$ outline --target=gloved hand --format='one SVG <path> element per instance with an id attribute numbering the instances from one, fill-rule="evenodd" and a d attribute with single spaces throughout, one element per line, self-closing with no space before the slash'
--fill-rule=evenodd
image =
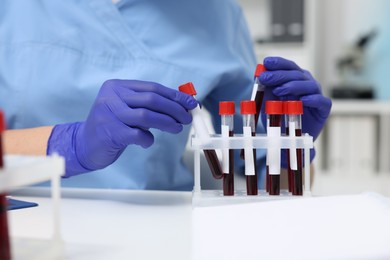
<path id="1" fill-rule="evenodd" d="M 102 86 L 86 120 L 82 122 L 56 125 L 53 129 L 48 142 L 47 154 L 57 153 L 65 157 L 66 163 L 66 171 L 65 178 L 82 173 L 103 168 L 114 162 L 121 154 L 128 145 L 133 144 L 147 148 L 153 144 L 154 138 L 149 129 L 153 128 L 170 133 L 178 133 L 184 129 L 182 125 L 191 123 L 192 117 L 188 111 L 197 106 L 197 101 L 191 96 L 163 86 L 157 83 L 132 80 L 108 80 Z"/>
<path id="2" fill-rule="evenodd" d="M 322 95 L 321 86 L 312 76 L 308 71 L 302 69 L 292 61 L 277 57 L 266 57 L 263 63 L 267 70 L 267 71 L 261 74 L 259 80 L 265 87 L 264 100 L 263 104 L 267 100 L 302 100 L 304 108 L 304 113 L 302 116 L 302 132 L 311 134 L 314 140 L 318 137 L 330 113 L 332 103 L 330 99 Z M 265 127 L 266 124 L 266 116 L 262 112 L 262 120 Z M 315 153 L 313 149 L 311 155 L 311 161 L 314 157 Z"/>

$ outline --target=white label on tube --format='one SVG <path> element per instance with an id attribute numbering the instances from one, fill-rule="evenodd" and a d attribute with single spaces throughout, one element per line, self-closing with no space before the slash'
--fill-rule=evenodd
<path id="1" fill-rule="evenodd" d="M 267 156 L 269 169 L 269 174 L 272 175 L 280 175 L 281 153 L 280 145 L 281 127 L 268 127 L 267 130 L 268 137 L 270 137 L 270 140 L 267 152 Z"/>
<path id="2" fill-rule="evenodd" d="M 245 141 L 244 155 L 245 157 L 245 175 L 255 175 L 254 158 L 253 154 L 252 135 L 252 130 L 250 126 L 244 126 L 243 129 L 243 133 Z"/>
<path id="3" fill-rule="evenodd" d="M 204 142 L 204 140 L 209 138 L 209 134 L 205 123 L 203 119 L 201 110 L 199 106 L 199 104 L 196 108 L 191 111 L 191 112 L 193 119 L 193 123 L 192 123 L 195 130 L 196 135 Z"/>
<path id="4" fill-rule="evenodd" d="M 269 166 L 269 158 L 268 160 L 269 156 L 269 149 L 267 149 L 266 154 L 266 166 Z M 270 120 L 268 116 L 267 118 L 267 123 L 266 123 L 267 125 L 267 135 L 269 135 L 268 132 L 270 131 L 269 127 L 270 123 Z M 269 143 L 267 144 L 268 146 L 269 148 Z"/>
<path id="5" fill-rule="evenodd" d="M 292 146 L 289 150 L 290 162 L 290 169 L 292 170 L 296 170 L 298 169 L 297 162 L 297 154 L 295 146 L 295 142 L 292 142 Z M 289 136 L 291 137 L 295 137 L 295 130 L 296 132 L 295 122 L 291 122 L 290 120 L 289 125 Z"/>
<path id="6" fill-rule="evenodd" d="M 269 174 L 272 175 L 280 175 L 281 161 L 280 149 L 274 148 L 270 148 L 268 152 L 269 156 Z"/>
<path id="7" fill-rule="evenodd" d="M 268 136 L 271 137 L 280 137 L 281 135 L 281 127 L 268 127 L 267 132 Z"/>
<path id="8" fill-rule="evenodd" d="M 251 100 L 254 101 L 258 90 L 258 85 L 256 82 L 253 87 L 251 96 Z"/>
<path id="9" fill-rule="evenodd" d="M 229 174 L 229 150 L 228 146 L 229 130 L 229 126 L 227 125 L 221 125 L 221 135 L 223 138 L 223 146 L 224 148 L 222 150 L 222 169 L 223 173 L 228 174 Z"/>

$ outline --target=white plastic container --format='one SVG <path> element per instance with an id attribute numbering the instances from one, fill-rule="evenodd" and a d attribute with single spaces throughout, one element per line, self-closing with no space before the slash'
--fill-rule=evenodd
<path id="1" fill-rule="evenodd" d="M 15 189 L 47 181 L 51 181 L 51 191 L 53 214 L 53 231 L 52 238 L 47 240 L 26 238 L 17 238 L 11 237 L 11 249 L 12 259 L 64 259 L 64 246 L 60 232 L 60 215 L 59 211 L 60 203 L 60 178 L 65 172 L 65 162 L 63 158 L 58 156 L 51 156 L 47 157 L 41 156 L 5 156 L 4 169 L 0 169 L 0 193 L 8 193 Z"/>

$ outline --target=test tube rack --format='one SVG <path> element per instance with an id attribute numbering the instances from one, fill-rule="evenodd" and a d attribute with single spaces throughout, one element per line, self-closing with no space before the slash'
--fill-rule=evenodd
<path id="1" fill-rule="evenodd" d="M 191 146 L 194 150 L 194 184 L 192 201 L 193 207 L 200 206 L 220 205 L 247 202 L 264 201 L 286 199 L 295 199 L 303 196 L 293 196 L 287 191 L 281 190 L 280 195 L 274 196 L 270 196 L 265 190 L 259 190 L 259 195 L 246 195 L 246 191 L 235 191 L 235 196 L 224 196 L 222 190 L 201 190 L 201 175 L 200 171 L 201 159 L 200 155 L 203 149 L 236 149 L 238 150 L 246 148 L 261 149 L 275 148 L 282 149 L 303 149 L 304 165 L 310 165 L 310 149 L 314 149 L 313 137 L 306 133 L 301 136 L 292 137 L 283 135 L 279 137 L 271 137 L 264 134 L 257 134 L 251 137 L 245 137 L 241 134 L 236 134 L 230 137 L 223 137 L 219 134 L 211 135 L 207 139 L 194 136 L 191 139 Z M 310 167 L 304 167 L 304 188 L 303 197 L 311 196 L 310 177 Z"/>
<path id="2" fill-rule="evenodd" d="M 59 212 L 60 194 L 60 178 L 65 172 L 65 159 L 57 155 L 49 156 L 4 156 L 5 162 L 5 167 L 0 170 L 0 193 L 8 193 L 14 190 L 46 181 L 51 181 L 51 192 L 53 215 L 53 230 L 52 237 L 46 240 L 42 239 L 22 238 L 15 238 L 11 236 L 11 249 L 12 259 L 64 259 L 64 248 L 60 231 L 60 216 Z"/>

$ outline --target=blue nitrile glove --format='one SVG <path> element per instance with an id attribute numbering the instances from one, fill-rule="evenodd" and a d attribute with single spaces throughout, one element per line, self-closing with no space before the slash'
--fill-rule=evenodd
<path id="1" fill-rule="evenodd" d="M 267 70 L 267 71 L 261 74 L 259 80 L 265 87 L 264 104 L 266 100 L 302 100 L 304 108 L 304 113 L 302 116 L 302 132 L 310 134 L 314 140 L 318 137 L 330 113 L 332 103 L 330 99 L 322 95 L 321 85 L 316 81 L 308 71 L 302 69 L 292 61 L 277 57 L 266 57 L 263 63 Z M 266 116 L 262 113 L 263 124 L 266 125 Z M 314 158 L 315 154 L 314 148 L 311 153 L 311 160 Z M 286 167 L 287 165 L 286 160 L 282 160 L 282 166 Z"/>
<path id="2" fill-rule="evenodd" d="M 114 162 L 121 154 L 128 145 L 133 144 L 147 148 L 153 144 L 154 138 L 149 129 L 153 128 L 170 133 L 178 133 L 184 129 L 182 125 L 191 123 L 192 117 L 188 111 L 197 106 L 197 101 L 191 96 L 163 86 L 157 83 L 132 80 L 108 80 L 102 86 L 85 122 L 80 122 L 56 125 L 53 129 L 48 142 L 47 154 L 57 153 L 65 157 L 66 163 L 66 177 L 68 177 L 82 173 L 103 168 Z"/>

